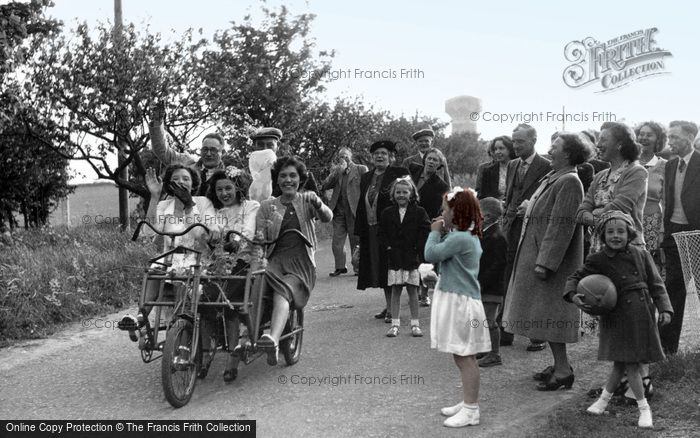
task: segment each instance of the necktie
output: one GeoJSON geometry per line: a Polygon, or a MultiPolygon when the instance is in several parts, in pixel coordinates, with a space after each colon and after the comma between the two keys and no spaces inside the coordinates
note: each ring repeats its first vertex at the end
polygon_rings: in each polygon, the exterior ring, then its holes
{"type": "Polygon", "coordinates": [[[678,168],[679,173],[683,173],[685,170],[687,166],[685,160],[681,159],[680,160],[678,168]]]}
{"type": "Polygon", "coordinates": [[[525,161],[521,161],[520,167],[519,170],[519,176],[521,183],[524,178],[527,171],[528,163],[525,161]]]}

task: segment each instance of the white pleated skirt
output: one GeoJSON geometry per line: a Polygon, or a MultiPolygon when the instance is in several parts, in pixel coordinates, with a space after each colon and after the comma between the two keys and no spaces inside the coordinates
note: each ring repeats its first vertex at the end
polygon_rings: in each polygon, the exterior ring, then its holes
{"type": "Polygon", "coordinates": [[[431,348],[447,353],[463,356],[468,356],[491,351],[491,343],[488,326],[482,302],[464,295],[443,291],[436,287],[431,307],[430,331],[431,335],[431,348]]]}

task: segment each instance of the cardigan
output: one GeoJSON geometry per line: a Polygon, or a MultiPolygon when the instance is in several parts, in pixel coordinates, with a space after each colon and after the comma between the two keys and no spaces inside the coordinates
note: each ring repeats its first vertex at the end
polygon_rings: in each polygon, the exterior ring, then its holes
{"type": "Polygon", "coordinates": [[[585,212],[592,212],[598,208],[602,213],[613,210],[617,210],[629,214],[633,218],[638,236],[632,243],[644,246],[643,229],[643,214],[646,202],[648,171],[636,161],[631,163],[621,174],[612,191],[613,201],[602,207],[597,207],[595,203],[595,197],[602,180],[608,177],[611,169],[606,169],[596,174],[576,214],[576,221],[582,224],[582,217],[585,212]]]}
{"type": "Polygon", "coordinates": [[[426,242],[424,254],[427,263],[439,263],[440,278],[436,287],[442,291],[466,296],[475,299],[481,299],[480,290],[478,279],[480,259],[482,252],[481,245],[478,238],[469,231],[451,231],[441,238],[439,231],[431,231],[426,242]]]}
{"type": "MultiPolygon", "coordinates": [[[[317,242],[314,223],[314,219],[319,219],[323,222],[328,222],[332,220],[333,214],[329,207],[322,202],[320,208],[316,209],[301,193],[297,193],[292,203],[298,217],[302,234],[308,239],[312,246],[306,248],[307,253],[314,266],[316,266],[314,255],[317,242]]],[[[263,201],[259,208],[256,220],[256,226],[257,232],[261,233],[264,240],[275,240],[279,235],[282,222],[286,208],[282,203],[279,197],[263,201]]],[[[267,258],[274,252],[275,244],[267,245],[265,256],[267,258]]]]}

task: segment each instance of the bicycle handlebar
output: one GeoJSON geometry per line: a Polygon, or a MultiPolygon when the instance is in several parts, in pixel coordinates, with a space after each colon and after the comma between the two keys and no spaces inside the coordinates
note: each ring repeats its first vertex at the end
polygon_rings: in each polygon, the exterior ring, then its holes
{"type": "Polygon", "coordinates": [[[231,235],[234,234],[239,236],[243,239],[249,243],[253,245],[264,246],[270,245],[276,243],[280,238],[286,234],[291,233],[297,234],[301,237],[307,247],[312,247],[311,243],[301,231],[296,229],[289,229],[282,232],[276,239],[272,240],[260,240],[250,239],[241,233],[237,231],[233,230],[228,231],[225,236],[225,241],[228,241],[231,235]]]}
{"type": "Polygon", "coordinates": [[[211,233],[210,229],[205,225],[201,223],[196,223],[191,225],[182,232],[162,232],[158,230],[148,221],[140,221],[132,237],[132,241],[136,241],[140,233],[141,228],[145,224],[155,233],[162,236],[167,236],[172,238],[182,236],[186,234],[196,227],[202,227],[209,234],[211,233]]]}

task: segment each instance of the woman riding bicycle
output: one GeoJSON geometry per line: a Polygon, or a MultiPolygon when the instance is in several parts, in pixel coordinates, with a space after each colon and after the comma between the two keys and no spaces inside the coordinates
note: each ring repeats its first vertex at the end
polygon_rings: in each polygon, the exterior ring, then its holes
{"type": "Polygon", "coordinates": [[[324,223],[332,220],[333,214],[316,193],[311,191],[299,191],[308,177],[306,166],[298,157],[280,157],[275,163],[272,172],[272,178],[281,191],[281,195],[262,202],[257,216],[256,227],[264,240],[273,240],[281,236],[276,243],[268,247],[265,255],[268,261],[265,276],[267,283],[267,293],[272,293],[273,306],[270,333],[261,337],[258,346],[268,349],[268,364],[276,365],[278,361],[278,344],[292,304],[299,310],[305,306],[316,281],[316,269],[314,255],[316,244],[314,220],[319,219],[324,223]],[[295,233],[282,234],[285,230],[298,229],[312,245],[308,247],[303,238],[295,233]]]}
{"type": "MultiPolygon", "coordinates": [[[[256,201],[248,199],[248,191],[251,184],[251,177],[246,171],[228,165],[225,170],[216,171],[209,180],[207,194],[216,209],[218,229],[210,242],[223,248],[229,255],[223,255],[216,250],[214,264],[216,272],[221,268],[223,274],[228,275],[245,276],[250,268],[251,261],[256,260],[260,251],[259,247],[249,244],[246,239],[254,239],[256,229],[256,217],[260,204],[256,201]],[[244,236],[233,235],[229,241],[223,241],[229,231],[236,231],[244,236]]],[[[227,337],[229,345],[229,354],[224,373],[224,382],[230,382],[236,379],[239,360],[238,351],[245,345],[246,335],[239,336],[239,318],[237,312],[227,308],[225,312],[227,337]]],[[[245,280],[228,280],[225,285],[227,299],[234,301],[245,293],[245,280]]],[[[208,339],[209,330],[207,318],[203,318],[201,328],[203,332],[202,339],[208,339]]],[[[207,375],[209,362],[200,369],[199,377],[203,378],[207,375]]]]}
{"type": "MultiPolygon", "coordinates": [[[[174,164],[167,167],[162,181],[157,176],[153,168],[148,169],[146,175],[146,183],[151,195],[146,216],[146,220],[161,232],[181,232],[192,224],[199,223],[209,226],[215,225],[216,212],[210,200],[202,196],[191,196],[199,190],[200,179],[196,170],[180,164],[174,164]],[[167,196],[159,202],[162,192],[167,196]]],[[[185,235],[175,238],[174,246],[184,246],[205,252],[209,251],[207,244],[208,237],[206,232],[199,228],[195,228],[185,235]]],[[[172,254],[172,263],[168,270],[174,270],[178,273],[184,273],[195,262],[195,253],[189,252],[185,254],[172,254]]],[[[120,324],[125,326],[134,324],[139,328],[144,325],[153,306],[142,305],[136,318],[131,315],[126,315],[120,324]]],[[[146,302],[157,300],[160,286],[159,280],[147,280],[144,298],[146,302]]],[[[149,228],[144,228],[144,235],[154,234],[149,228]]],[[[170,238],[165,237],[164,246],[168,246],[170,238]]],[[[130,332],[131,339],[136,341],[135,333],[130,332]]],[[[163,266],[157,264],[151,267],[163,266]]]]}

